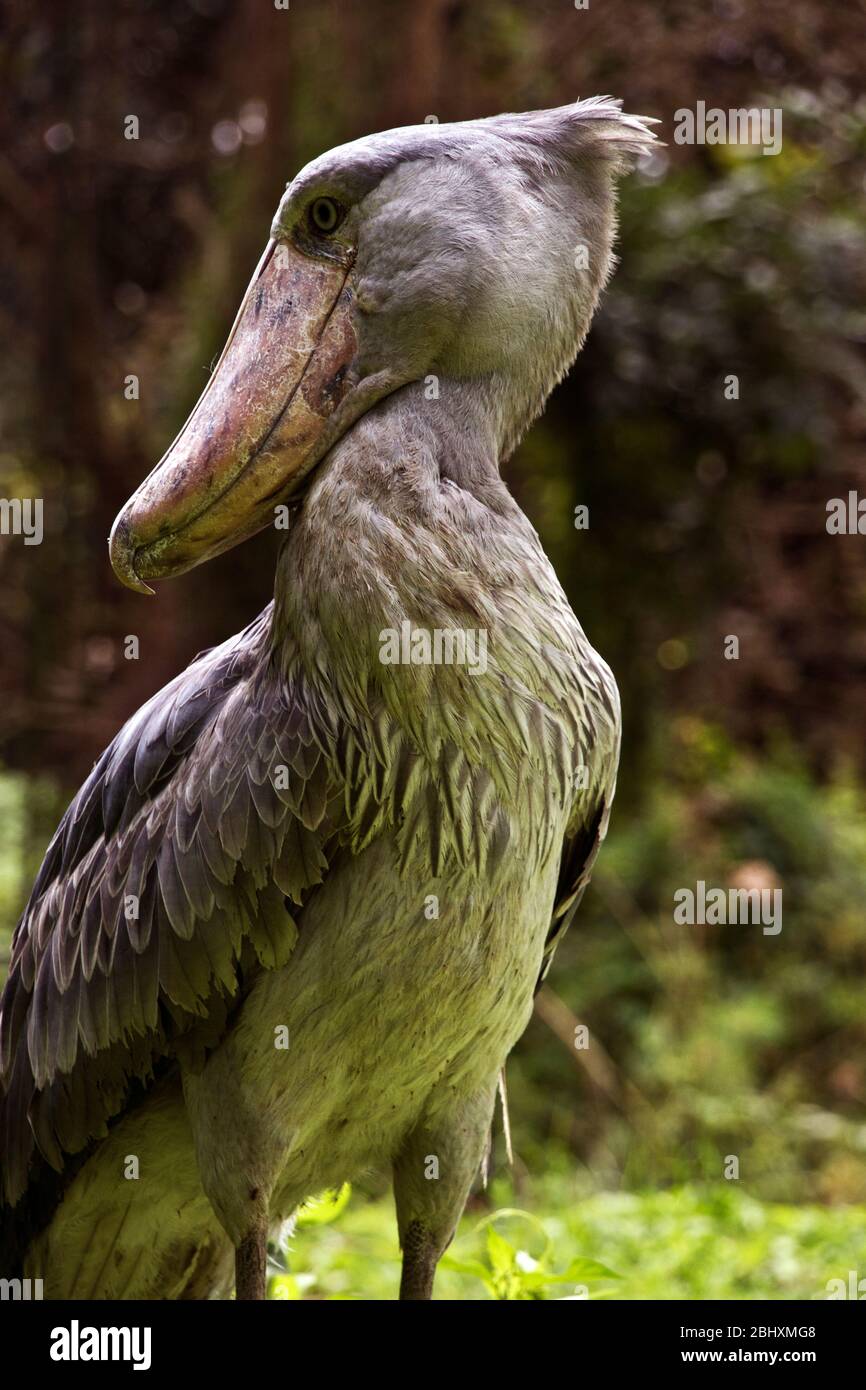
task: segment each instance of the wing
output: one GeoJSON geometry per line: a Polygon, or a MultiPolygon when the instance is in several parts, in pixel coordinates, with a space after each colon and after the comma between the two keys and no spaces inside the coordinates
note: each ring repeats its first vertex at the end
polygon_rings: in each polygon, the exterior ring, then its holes
{"type": "Polygon", "coordinates": [[[563,849],[555,902],[549,931],[545,943],[541,969],[536,987],[537,992],[547,975],[558,945],[574,919],[592,875],[593,868],[608,827],[612,796],[603,799],[588,824],[580,827],[566,839],[563,849]]]}
{"type": "Polygon", "coordinates": [[[278,657],[271,649],[271,608],[239,636],[201,657],[133,716],[99,760],[60,823],[14,937],[10,970],[0,1006],[0,1139],[6,1197],[13,1204],[26,1188],[34,1146],[58,1172],[124,1107],[134,1077],[147,1084],[157,1066],[178,1055],[193,1066],[218,1041],[251,971],[284,965],[298,936],[292,912],[323,879],[334,854],[345,848],[356,854],[390,826],[399,872],[445,873],[451,861],[470,866],[493,886],[508,844],[509,822],[498,791],[513,776],[503,750],[503,733],[491,712],[482,731],[469,731],[453,714],[468,698],[462,689],[452,699],[434,690],[422,703],[434,734],[412,735],[379,694],[362,705],[308,679],[283,635],[278,657]]]}
{"type": "Polygon", "coordinates": [[[243,633],[200,658],[134,715],[99,760],[59,825],[13,939],[11,965],[0,1008],[0,1120],[7,1199],[14,1202],[25,1188],[34,1143],[54,1168],[105,1130],[106,1121],[122,1107],[133,1075],[148,1080],[159,1060],[186,1046],[201,1049],[220,1035],[247,967],[276,967],[286,959],[298,934],[286,902],[298,903],[323,876],[327,781],[320,745],[329,715],[302,679],[268,680],[269,608],[243,633]]]}
{"type": "Polygon", "coordinates": [[[615,791],[620,749],[621,719],[618,690],[612,674],[606,664],[596,657],[593,663],[593,678],[584,693],[586,701],[584,713],[589,715],[591,733],[575,743],[574,747],[579,760],[574,771],[586,771],[583,750],[592,747],[595,758],[595,770],[591,779],[592,795],[588,801],[586,795],[577,797],[572,821],[564,840],[551,924],[545,944],[536,993],[546,977],[559,943],[575,917],[589,882],[602,842],[606,835],[615,791]]]}

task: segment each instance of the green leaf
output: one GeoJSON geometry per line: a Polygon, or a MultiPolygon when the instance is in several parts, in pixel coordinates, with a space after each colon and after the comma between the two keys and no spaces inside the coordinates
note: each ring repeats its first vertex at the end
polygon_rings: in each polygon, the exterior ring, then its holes
{"type": "Polygon", "coordinates": [[[515,1269],[516,1250],[492,1225],[487,1228],[486,1244],[491,1266],[495,1274],[509,1272],[515,1269]]]}
{"type": "Polygon", "coordinates": [[[479,1279],[483,1282],[489,1282],[489,1269],[480,1261],[472,1259],[458,1259],[449,1254],[445,1254],[439,1262],[441,1267],[479,1279]]]}
{"type": "Polygon", "coordinates": [[[568,1282],[573,1281],[578,1282],[596,1279],[621,1279],[622,1276],[601,1263],[591,1259],[578,1257],[571,1262],[564,1273],[556,1277],[557,1281],[568,1282]]]}

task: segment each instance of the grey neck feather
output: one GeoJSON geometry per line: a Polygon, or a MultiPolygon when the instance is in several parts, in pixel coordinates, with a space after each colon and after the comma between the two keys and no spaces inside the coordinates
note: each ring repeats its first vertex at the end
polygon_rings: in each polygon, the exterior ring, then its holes
{"type": "Polygon", "coordinates": [[[532,550],[541,566],[548,568],[534,531],[501,480],[497,450],[501,422],[494,389],[489,382],[439,382],[439,399],[426,400],[424,383],[411,383],[384,400],[360,420],[323,461],[281,551],[276,576],[274,637],[299,649],[306,670],[327,669],[332,677],[349,665],[356,674],[371,655],[370,643],[382,627],[398,624],[405,617],[434,626],[494,621],[491,598],[504,580],[502,535],[532,550]],[[354,632],[346,631],[346,613],[352,612],[354,632]]]}

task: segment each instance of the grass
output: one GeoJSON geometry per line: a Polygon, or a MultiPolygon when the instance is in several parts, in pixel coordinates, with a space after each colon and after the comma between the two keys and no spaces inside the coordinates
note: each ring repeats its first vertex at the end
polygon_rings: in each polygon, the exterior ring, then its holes
{"type": "MultiPolygon", "coordinates": [[[[849,1270],[866,1280],[866,1207],[795,1206],[758,1202],[735,1183],[640,1193],[600,1193],[575,1201],[572,1181],[558,1174],[534,1185],[532,1212],[515,1211],[508,1183],[499,1180],[492,1188],[494,1209],[467,1213],[437,1275],[436,1298],[450,1300],[552,1298],[826,1300],[829,1280],[849,1281],[849,1270]]],[[[338,1215],[301,1224],[289,1242],[286,1273],[271,1280],[272,1298],[394,1299],[398,1285],[400,1265],[395,1222],[389,1197],[367,1199],[354,1192],[338,1215]]]]}

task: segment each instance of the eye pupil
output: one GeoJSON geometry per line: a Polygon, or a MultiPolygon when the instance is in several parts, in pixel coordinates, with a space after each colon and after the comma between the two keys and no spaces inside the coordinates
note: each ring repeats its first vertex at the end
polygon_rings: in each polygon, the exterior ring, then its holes
{"type": "Polygon", "coordinates": [[[330,233],[334,231],[342,220],[342,211],[336,201],[327,197],[320,197],[315,199],[311,205],[310,212],[311,221],[315,229],[321,233],[330,233]]]}

